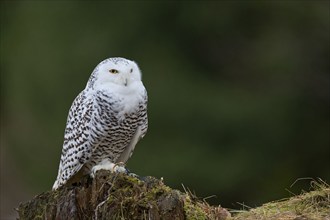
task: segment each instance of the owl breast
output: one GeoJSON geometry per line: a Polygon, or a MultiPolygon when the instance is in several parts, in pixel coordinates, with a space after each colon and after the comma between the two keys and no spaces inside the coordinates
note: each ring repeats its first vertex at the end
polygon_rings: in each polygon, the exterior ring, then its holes
{"type": "Polygon", "coordinates": [[[92,154],[89,162],[84,165],[89,170],[95,165],[101,162],[102,160],[107,158],[115,164],[125,150],[129,145],[133,138],[139,126],[141,120],[141,116],[144,110],[143,105],[143,100],[141,99],[132,105],[132,100],[127,99],[123,96],[118,96],[118,94],[113,94],[103,91],[98,91],[94,97],[93,115],[92,126],[91,124],[92,130],[90,136],[92,140],[92,154]]]}

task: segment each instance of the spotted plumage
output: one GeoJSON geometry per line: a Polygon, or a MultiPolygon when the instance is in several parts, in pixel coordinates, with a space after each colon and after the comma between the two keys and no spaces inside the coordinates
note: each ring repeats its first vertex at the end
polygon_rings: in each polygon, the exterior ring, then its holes
{"type": "Polygon", "coordinates": [[[78,181],[83,175],[90,174],[98,169],[114,169],[118,163],[125,164],[133,152],[135,145],[146,133],[148,127],[147,112],[147,92],[141,80],[141,73],[136,63],[132,61],[122,58],[110,58],[101,62],[93,71],[87,83],[86,87],[75,99],[69,111],[64,137],[64,141],[57,178],[53,186],[53,190],[65,184],[78,181]]]}

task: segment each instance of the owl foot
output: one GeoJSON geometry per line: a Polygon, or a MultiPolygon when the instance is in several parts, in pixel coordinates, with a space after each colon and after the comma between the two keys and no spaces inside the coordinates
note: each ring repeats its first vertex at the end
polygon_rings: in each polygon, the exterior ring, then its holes
{"type": "Polygon", "coordinates": [[[129,171],[125,168],[125,163],[121,162],[114,164],[114,166],[112,170],[111,171],[111,172],[122,173],[126,173],[126,175],[129,171]]]}
{"type": "Polygon", "coordinates": [[[123,166],[126,164],[120,163],[116,164],[111,162],[108,160],[103,160],[102,162],[97,165],[96,165],[93,167],[92,167],[90,175],[93,179],[94,178],[97,171],[100,170],[109,170],[113,173],[128,173],[128,170],[123,166]]]}
{"type": "Polygon", "coordinates": [[[129,169],[125,168],[126,170],[127,175],[132,177],[140,179],[140,177],[136,174],[131,172],[129,169]]]}
{"type": "Polygon", "coordinates": [[[140,178],[137,174],[129,172],[128,175],[135,178],[140,179],[140,178]]]}

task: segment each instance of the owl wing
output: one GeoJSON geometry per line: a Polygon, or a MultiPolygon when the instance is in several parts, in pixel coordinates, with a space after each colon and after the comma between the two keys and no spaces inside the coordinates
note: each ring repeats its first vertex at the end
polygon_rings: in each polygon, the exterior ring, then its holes
{"type": "Polygon", "coordinates": [[[64,140],[59,169],[57,178],[54,184],[53,189],[55,189],[64,184],[74,175],[75,175],[90,158],[93,150],[93,145],[91,137],[90,139],[92,127],[91,125],[93,106],[93,98],[88,98],[83,90],[76,98],[71,106],[69,112],[64,136],[64,140]]]}
{"type": "Polygon", "coordinates": [[[148,127],[148,120],[147,111],[148,97],[146,89],[143,98],[143,102],[141,102],[139,108],[140,108],[139,115],[140,120],[139,125],[141,129],[141,133],[140,138],[143,138],[145,135],[147,131],[148,127]]]}

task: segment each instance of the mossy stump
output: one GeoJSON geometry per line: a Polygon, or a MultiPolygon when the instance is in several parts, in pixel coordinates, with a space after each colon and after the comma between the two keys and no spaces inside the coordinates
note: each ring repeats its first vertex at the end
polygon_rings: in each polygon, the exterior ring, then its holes
{"type": "Polygon", "coordinates": [[[21,220],[42,219],[57,219],[55,220],[75,219],[79,220],[86,219],[164,219],[212,219],[223,220],[230,216],[227,210],[220,207],[214,207],[210,206],[204,202],[198,200],[188,193],[183,193],[177,190],[174,190],[165,185],[162,181],[153,177],[145,177],[143,180],[123,174],[113,174],[108,171],[102,170],[96,173],[96,177],[93,179],[86,177],[76,186],[64,186],[55,191],[50,191],[42,193],[31,200],[25,203],[20,204],[17,210],[21,220]]]}

